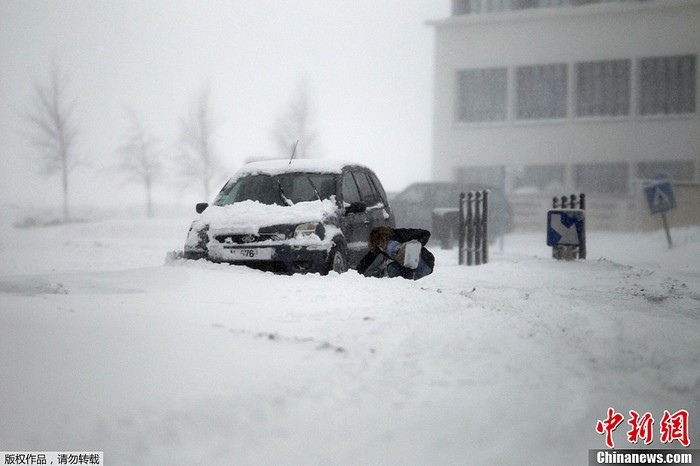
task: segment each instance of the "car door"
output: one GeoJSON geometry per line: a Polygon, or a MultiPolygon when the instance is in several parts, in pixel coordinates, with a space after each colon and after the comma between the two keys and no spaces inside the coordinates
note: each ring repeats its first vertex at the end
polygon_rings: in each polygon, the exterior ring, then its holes
{"type": "Polygon", "coordinates": [[[358,209],[362,211],[353,211],[352,206],[359,206],[363,201],[353,171],[348,170],[343,173],[341,181],[341,186],[342,202],[344,209],[344,215],[341,220],[347,246],[349,263],[352,267],[357,264],[367,251],[367,243],[370,230],[370,224],[366,209],[358,209]]]}
{"type": "Polygon", "coordinates": [[[385,191],[381,183],[377,177],[373,172],[369,171],[367,173],[375,189],[379,196],[384,207],[383,208],[384,211],[382,217],[383,221],[383,225],[393,228],[395,227],[395,217],[392,209],[389,202],[385,191]]]}
{"type": "Polygon", "coordinates": [[[390,226],[390,215],[388,211],[388,207],[371,178],[370,174],[366,170],[362,170],[355,173],[355,178],[363,201],[367,206],[367,218],[370,230],[379,226],[390,226]]]}

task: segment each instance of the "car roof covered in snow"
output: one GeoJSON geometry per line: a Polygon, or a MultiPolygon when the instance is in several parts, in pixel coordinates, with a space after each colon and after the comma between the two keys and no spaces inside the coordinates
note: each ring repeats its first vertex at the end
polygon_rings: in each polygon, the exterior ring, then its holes
{"type": "Polygon", "coordinates": [[[287,173],[341,173],[343,168],[350,165],[363,167],[363,165],[345,161],[310,159],[300,159],[291,161],[282,159],[280,160],[275,160],[252,162],[245,165],[239,170],[235,177],[239,177],[244,175],[257,174],[277,175],[287,173]]]}

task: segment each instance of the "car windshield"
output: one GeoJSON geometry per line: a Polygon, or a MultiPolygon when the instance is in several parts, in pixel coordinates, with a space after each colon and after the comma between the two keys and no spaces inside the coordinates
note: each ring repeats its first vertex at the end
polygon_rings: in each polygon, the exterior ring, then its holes
{"type": "Polygon", "coordinates": [[[232,183],[227,183],[214,201],[214,205],[222,206],[248,200],[257,201],[264,204],[291,205],[299,202],[328,199],[335,194],[335,175],[331,174],[305,173],[288,173],[275,176],[260,174],[245,176],[232,183]]]}

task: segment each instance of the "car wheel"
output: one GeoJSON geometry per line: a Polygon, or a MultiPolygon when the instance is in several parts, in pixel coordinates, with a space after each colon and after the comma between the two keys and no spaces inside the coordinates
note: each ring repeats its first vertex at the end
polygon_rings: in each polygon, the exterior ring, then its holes
{"type": "Polygon", "coordinates": [[[331,250],[328,259],[327,267],[325,273],[326,274],[331,271],[338,273],[342,273],[346,272],[348,268],[347,261],[347,255],[343,246],[342,243],[336,243],[331,250]]]}

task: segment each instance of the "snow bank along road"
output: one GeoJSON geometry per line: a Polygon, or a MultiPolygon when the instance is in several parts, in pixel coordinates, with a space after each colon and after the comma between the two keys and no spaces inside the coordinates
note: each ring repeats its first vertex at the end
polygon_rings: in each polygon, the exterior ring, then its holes
{"type": "MultiPolygon", "coordinates": [[[[164,265],[165,252],[182,246],[189,218],[147,220],[114,220],[30,229],[3,228],[0,246],[0,451],[105,451],[106,464],[587,464],[588,448],[605,448],[604,437],[595,432],[596,421],[605,419],[608,406],[628,417],[628,410],[653,414],[657,428],[663,412],[689,411],[691,446],[697,448],[700,388],[700,228],[674,230],[675,249],[668,250],[662,232],[630,235],[589,232],[589,261],[553,262],[543,235],[515,234],[505,238],[503,251],[493,250],[491,263],[477,267],[458,267],[456,251],[433,249],[437,257],[436,273],[420,281],[367,279],[353,272],[340,275],[277,276],[240,267],[185,261],[164,265]]],[[[629,448],[626,423],[613,433],[617,448],[629,448]]],[[[657,429],[652,447],[662,448],[657,429]]]]}

